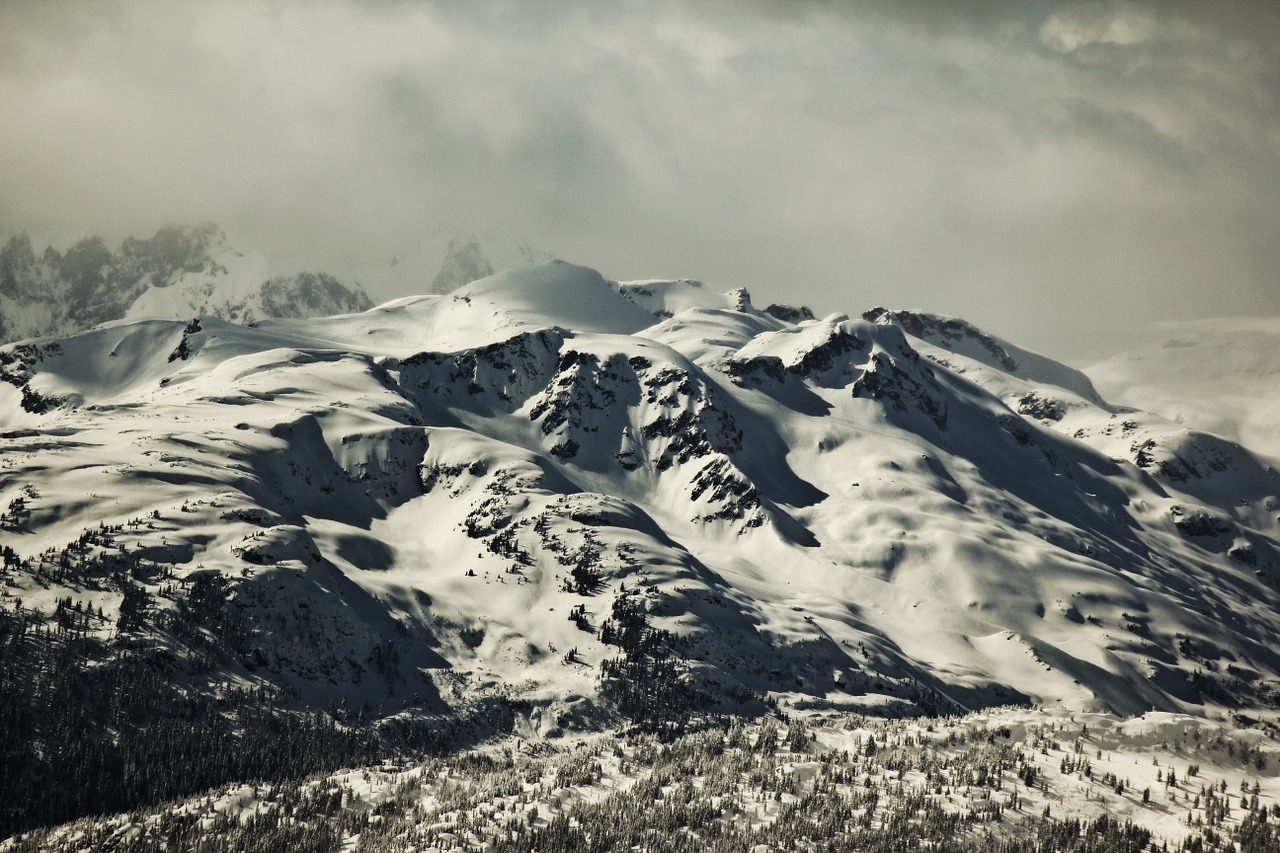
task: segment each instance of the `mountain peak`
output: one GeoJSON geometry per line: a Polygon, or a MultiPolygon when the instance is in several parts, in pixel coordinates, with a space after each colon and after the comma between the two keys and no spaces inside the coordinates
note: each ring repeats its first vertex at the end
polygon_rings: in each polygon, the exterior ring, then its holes
{"type": "Polygon", "coordinates": [[[427,292],[435,294],[446,294],[465,284],[492,275],[495,271],[476,237],[461,238],[455,236],[450,239],[444,259],[436,276],[427,292]]]}
{"type": "Polygon", "coordinates": [[[511,268],[541,264],[553,259],[549,253],[533,248],[523,240],[495,235],[475,233],[457,229],[441,228],[408,252],[396,255],[388,266],[363,268],[356,277],[378,298],[384,301],[405,296],[425,294],[446,295],[469,283],[511,268]]]}

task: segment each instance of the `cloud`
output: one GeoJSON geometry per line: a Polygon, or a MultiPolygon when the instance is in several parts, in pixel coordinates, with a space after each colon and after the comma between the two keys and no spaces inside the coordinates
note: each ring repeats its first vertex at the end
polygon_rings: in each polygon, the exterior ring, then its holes
{"type": "Polygon", "coordinates": [[[350,260],[384,259],[410,248],[442,223],[514,234],[617,277],[692,275],[724,288],[746,284],[761,300],[807,301],[822,310],[859,311],[874,304],[910,305],[964,316],[1023,343],[1063,355],[1084,338],[1115,343],[1138,322],[1203,315],[1280,313],[1280,200],[1280,15],[1261,3],[1206,10],[1194,3],[998,3],[942,4],[742,3],[420,3],[106,2],[8,2],[0,8],[0,231],[63,244],[91,232],[117,240],[169,221],[217,219],[241,247],[350,260]]]}

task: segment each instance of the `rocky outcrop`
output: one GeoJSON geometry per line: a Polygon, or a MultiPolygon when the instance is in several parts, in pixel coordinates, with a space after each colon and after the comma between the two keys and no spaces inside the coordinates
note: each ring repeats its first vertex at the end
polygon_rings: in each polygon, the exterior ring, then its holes
{"type": "Polygon", "coordinates": [[[900,360],[884,352],[874,353],[869,365],[860,378],[853,383],[852,395],[886,402],[890,408],[898,412],[905,413],[916,410],[928,417],[940,430],[946,429],[948,412],[947,405],[931,373],[917,363],[914,367],[923,368],[918,379],[915,370],[904,370],[900,360]]]}
{"type": "Polygon", "coordinates": [[[1044,392],[1036,390],[1026,394],[1017,401],[1017,410],[1019,414],[1044,422],[1060,422],[1066,415],[1066,405],[1060,400],[1051,396],[1044,392]]]}
{"type": "Polygon", "coordinates": [[[957,343],[965,340],[974,341],[988,352],[990,357],[1006,371],[1015,372],[1019,367],[1018,361],[994,338],[966,321],[941,317],[904,310],[894,311],[881,307],[863,313],[863,318],[879,325],[898,323],[908,335],[931,341],[957,343]]]}
{"type": "Polygon", "coordinates": [[[790,323],[797,323],[815,319],[813,312],[806,306],[794,306],[787,304],[774,303],[764,307],[763,312],[777,319],[790,323]]]}
{"type": "Polygon", "coordinates": [[[450,353],[422,352],[399,361],[387,360],[386,367],[400,373],[402,382],[418,393],[434,397],[473,396],[491,394],[503,403],[512,406],[518,405],[546,385],[564,340],[563,335],[553,329],[518,334],[509,339],[484,346],[450,353]]]}

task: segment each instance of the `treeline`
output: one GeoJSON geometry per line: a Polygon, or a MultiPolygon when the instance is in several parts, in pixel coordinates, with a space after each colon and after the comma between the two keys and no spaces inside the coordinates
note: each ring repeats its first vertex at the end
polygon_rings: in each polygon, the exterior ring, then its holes
{"type": "Polygon", "coordinates": [[[379,752],[372,735],[342,726],[324,713],[292,713],[274,708],[274,697],[262,690],[223,689],[214,694],[180,686],[194,674],[177,670],[177,660],[160,648],[107,643],[78,628],[81,615],[61,608],[52,620],[19,604],[14,609],[0,609],[0,768],[0,838],[38,826],[59,823],[83,815],[128,810],[205,790],[233,780],[282,781],[367,761],[379,752]]]}
{"type": "Polygon", "coordinates": [[[498,751],[425,760],[414,768],[374,770],[298,783],[228,787],[197,799],[105,820],[34,832],[12,844],[11,853],[66,853],[87,849],[110,849],[123,853],[156,853],[166,850],[330,853],[344,848],[366,853],[435,849],[580,853],[641,849],[650,853],[723,853],[752,849],[893,853],[924,849],[942,853],[1270,853],[1280,848],[1280,811],[1254,806],[1239,822],[1214,828],[1187,827],[1187,837],[1173,844],[1158,840],[1139,823],[1103,815],[1085,818],[1023,808],[1016,793],[1042,784],[1020,773],[1035,757],[1005,732],[952,730],[946,735],[916,735],[882,726],[871,736],[851,739],[852,749],[822,748],[804,722],[733,725],[667,740],[639,733],[538,754],[498,751]],[[911,767],[926,774],[922,782],[903,779],[911,767]]]}

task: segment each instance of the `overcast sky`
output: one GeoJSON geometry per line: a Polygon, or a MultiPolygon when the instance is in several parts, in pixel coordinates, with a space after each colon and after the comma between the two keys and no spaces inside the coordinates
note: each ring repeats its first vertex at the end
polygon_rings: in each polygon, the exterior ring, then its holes
{"type": "Polygon", "coordinates": [[[959,315],[1032,349],[1085,363],[1079,343],[1113,349],[1151,320],[1280,313],[1280,3],[1214,3],[460,2],[4,2],[0,2],[0,238],[22,231],[61,250],[81,236],[148,236],[164,222],[218,221],[238,248],[363,263],[402,254],[442,225],[515,236],[615,278],[695,277],[721,289],[746,285],[759,303],[782,300],[853,313],[881,304],[959,315]]]}

